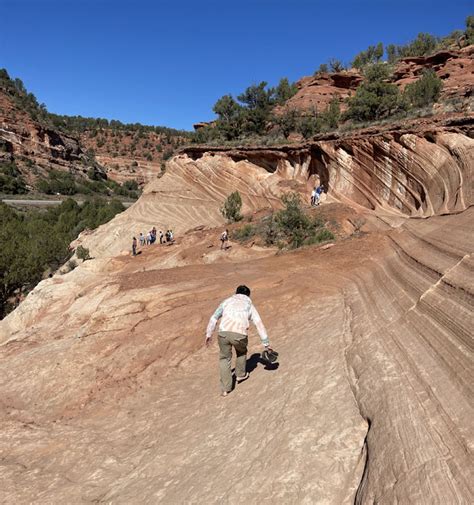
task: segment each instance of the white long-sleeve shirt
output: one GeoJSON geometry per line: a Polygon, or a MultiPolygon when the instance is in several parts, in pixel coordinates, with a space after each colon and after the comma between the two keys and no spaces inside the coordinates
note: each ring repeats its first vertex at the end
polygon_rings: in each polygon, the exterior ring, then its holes
{"type": "Polygon", "coordinates": [[[209,340],[213,332],[219,319],[222,318],[219,327],[219,331],[228,331],[247,335],[250,322],[254,323],[256,327],[263,345],[268,345],[269,341],[266,330],[258,312],[254,306],[251,300],[248,296],[241,294],[235,294],[222,302],[211,317],[207,327],[206,336],[209,340]]]}

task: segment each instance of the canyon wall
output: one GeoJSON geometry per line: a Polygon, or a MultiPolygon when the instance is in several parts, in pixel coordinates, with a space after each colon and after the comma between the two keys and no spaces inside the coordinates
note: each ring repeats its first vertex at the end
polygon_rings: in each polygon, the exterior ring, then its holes
{"type": "Polygon", "coordinates": [[[438,122],[418,121],[403,127],[374,128],[337,137],[329,137],[306,144],[277,147],[253,147],[225,148],[195,147],[187,148],[169,162],[166,174],[148,185],[142,197],[124,214],[119,215],[92,234],[83,234],[78,241],[90,249],[95,256],[111,256],[129,250],[132,236],[145,233],[154,226],[164,230],[171,228],[179,235],[204,223],[208,226],[224,226],[224,220],[220,212],[225,199],[232,191],[238,190],[243,198],[243,213],[251,213],[262,208],[279,208],[282,194],[289,191],[298,191],[306,202],[312,187],[320,182],[325,183],[329,200],[342,202],[372,211],[379,217],[425,217],[463,211],[473,204],[473,185],[474,155],[473,122],[471,117],[438,122]]]}
{"type": "Polygon", "coordinates": [[[171,160],[163,177],[151,183],[135,205],[82,240],[96,256],[71,272],[43,280],[14,312],[0,323],[0,475],[3,482],[0,501],[22,503],[104,502],[109,503],[225,503],[246,502],[350,504],[395,503],[427,504],[471,503],[474,496],[472,461],[473,427],[472,390],[474,306],[472,177],[473,157],[472,120],[366,131],[298,146],[247,148],[191,148],[171,160]],[[236,189],[242,194],[245,213],[281,207],[281,194],[292,189],[306,195],[313,184],[322,181],[329,189],[322,209],[343,200],[370,225],[329,247],[310,247],[282,253],[233,243],[229,254],[219,251],[218,237],[224,222],[219,210],[226,196],[236,189]],[[249,360],[250,378],[225,399],[218,396],[217,346],[202,348],[207,319],[220,301],[242,283],[249,284],[273,345],[280,353],[280,367],[262,367],[258,339],[251,330],[249,360]],[[174,246],[144,248],[139,256],[121,255],[132,234],[153,225],[174,228],[178,239],[174,246]]]}

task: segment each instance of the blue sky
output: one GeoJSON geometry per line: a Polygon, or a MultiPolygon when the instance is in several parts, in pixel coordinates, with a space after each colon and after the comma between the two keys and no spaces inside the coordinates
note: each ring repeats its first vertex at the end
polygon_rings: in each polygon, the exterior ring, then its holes
{"type": "Polygon", "coordinates": [[[212,106],[219,97],[227,93],[238,94],[250,84],[264,80],[273,85],[284,75],[292,81],[311,73],[323,62],[334,56],[348,63],[357,52],[376,42],[405,44],[422,31],[444,36],[456,28],[463,29],[465,18],[474,12],[472,1],[459,0],[324,0],[176,0],[172,1],[118,0],[0,0],[0,67],[5,67],[12,77],[20,77],[30,91],[54,113],[97,117],[191,129],[192,123],[213,118],[212,106]]]}

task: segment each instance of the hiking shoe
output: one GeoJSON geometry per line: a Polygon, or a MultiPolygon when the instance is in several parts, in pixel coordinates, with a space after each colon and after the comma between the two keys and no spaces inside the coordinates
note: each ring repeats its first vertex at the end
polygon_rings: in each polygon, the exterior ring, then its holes
{"type": "Polygon", "coordinates": [[[244,376],[240,377],[236,377],[236,381],[239,383],[244,381],[249,378],[249,372],[247,372],[244,376]]]}
{"type": "Polygon", "coordinates": [[[221,394],[222,397],[226,397],[229,393],[230,392],[223,391],[221,394]]]}

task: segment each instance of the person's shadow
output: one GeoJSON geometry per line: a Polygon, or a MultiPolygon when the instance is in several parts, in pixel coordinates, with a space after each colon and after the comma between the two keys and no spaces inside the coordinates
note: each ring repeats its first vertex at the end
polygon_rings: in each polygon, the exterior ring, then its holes
{"type": "MultiPolygon", "coordinates": [[[[247,359],[246,366],[246,372],[250,374],[257,368],[258,364],[264,365],[264,370],[271,371],[277,370],[279,367],[279,362],[273,363],[269,363],[262,359],[261,353],[254,353],[247,359]]],[[[233,373],[233,380],[232,389],[234,389],[236,385],[236,378],[233,373]]]]}

